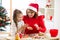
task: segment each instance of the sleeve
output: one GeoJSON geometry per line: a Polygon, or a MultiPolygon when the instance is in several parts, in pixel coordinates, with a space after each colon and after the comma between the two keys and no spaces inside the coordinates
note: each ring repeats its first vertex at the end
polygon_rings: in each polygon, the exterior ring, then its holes
{"type": "Polygon", "coordinates": [[[39,18],[38,22],[39,26],[39,32],[43,32],[43,34],[46,30],[45,24],[44,23],[43,18],[39,17],[38,20],[39,18]]]}
{"type": "Polygon", "coordinates": [[[22,25],[24,25],[24,21],[22,21],[22,25]]]}
{"type": "Polygon", "coordinates": [[[18,22],[18,30],[24,25],[24,21],[20,21],[22,22],[18,22]]]}
{"type": "Polygon", "coordinates": [[[17,30],[16,26],[14,22],[12,22],[11,27],[11,36],[15,36],[15,34],[17,31],[17,30]]]}

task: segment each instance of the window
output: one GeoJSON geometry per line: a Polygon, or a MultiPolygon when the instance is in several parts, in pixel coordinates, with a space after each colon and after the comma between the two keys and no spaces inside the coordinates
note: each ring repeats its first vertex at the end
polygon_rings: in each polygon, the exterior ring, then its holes
{"type": "Polygon", "coordinates": [[[8,12],[7,16],[10,17],[10,0],[2,0],[2,5],[7,11],[8,12]]]}
{"type": "Polygon", "coordinates": [[[0,7],[2,4],[2,0],[0,0],[0,7]]]}

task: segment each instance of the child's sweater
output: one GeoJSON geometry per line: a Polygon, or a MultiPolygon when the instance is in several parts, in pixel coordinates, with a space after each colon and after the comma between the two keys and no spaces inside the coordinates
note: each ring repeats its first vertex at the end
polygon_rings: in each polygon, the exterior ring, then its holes
{"type": "Polygon", "coordinates": [[[11,25],[11,35],[14,36],[15,36],[15,35],[17,31],[17,28],[19,30],[20,29],[23,24],[24,26],[24,21],[22,21],[18,22],[18,27],[16,27],[15,22],[14,24],[14,20],[11,25]]]}
{"type": "Polygon", "coordinates": [[[17,26],[18,24],[18,30],[24,25],[24,21],[23,20],[19,22],[18,22],[17,26]]]}

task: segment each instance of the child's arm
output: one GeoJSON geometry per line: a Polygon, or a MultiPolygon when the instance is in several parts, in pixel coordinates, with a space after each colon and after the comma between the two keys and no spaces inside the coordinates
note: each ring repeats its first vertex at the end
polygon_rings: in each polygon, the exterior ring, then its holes
{"type": "Polygon", "coordinates": [[[29,25],[25,24],[24,25],[23,24],[19,30],[18,28],[18,32],[21,32],[22,30],[26,30],[24,29],[29,25]]]}

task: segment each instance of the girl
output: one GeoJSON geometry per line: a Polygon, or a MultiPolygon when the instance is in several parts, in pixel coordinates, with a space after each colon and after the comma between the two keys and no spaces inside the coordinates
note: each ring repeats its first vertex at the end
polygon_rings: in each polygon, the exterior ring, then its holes
{"type": "MultiPolygon", "coordinates": [[[[24,21],[23,21],[23,15],[21,11],[17,9],[14,10],[14,14],[13,14],[13,21],[14,21],[15,25],[14,27],[17,28],[15,29],[16,30],[15,33],[17,33],[17,34],[15,34],[16,36],[15,36],[15,40],[20,40],[20,39],[22,35],[21,35],[21,33],[24,33],[24,31],[26,27],[25,27],[24,21]],[[16,29],[17,29],[17,30],[16,29]],[[19,38],[20,37],[20,38],[19,38]]],[[[14,24],[13,25],[14,25],[14,24]]],[[[13,29],[14,30],[14,29],[13,29]]]]}
{"type": "Polygon", "coordinates": [[[22,26],[24,25],[23,16],[22,12],[21,11],[16,9],[15,11],[14,9],[13,20],[14,21],[17,28],[17,32],[18,32],[22,33],[24,31],[25,27],[26,26],[22,26]]]}
{"type": "Polygon", "coordinates": [[[24,18],[24,23],[28,24],[28,27],[26,27],[25,32],[25,34],[32,34],[41,32],[45,33],[46,30],[43,19],[40,15],[39,17],[38,14],[39,5],[35,3],[31,3],[30,5],[29,3],[29,6],[26,11],[26,16],[24,16],[23,20],[24,18]]]}

